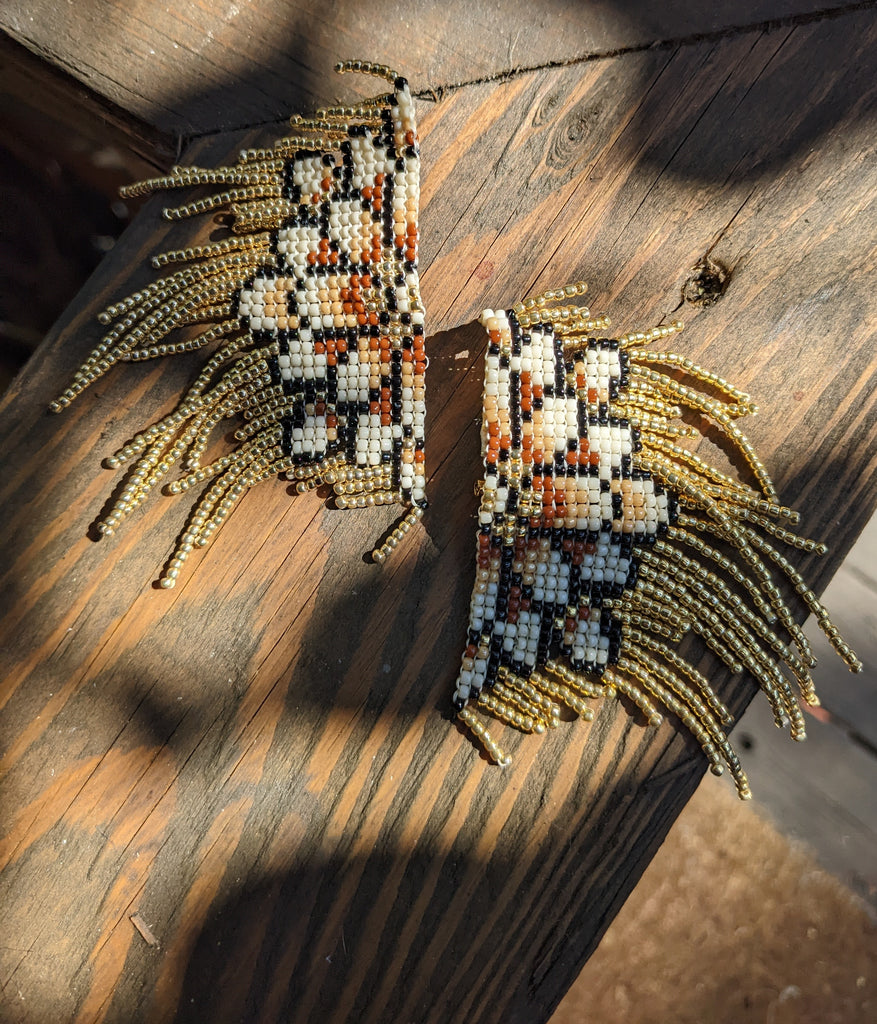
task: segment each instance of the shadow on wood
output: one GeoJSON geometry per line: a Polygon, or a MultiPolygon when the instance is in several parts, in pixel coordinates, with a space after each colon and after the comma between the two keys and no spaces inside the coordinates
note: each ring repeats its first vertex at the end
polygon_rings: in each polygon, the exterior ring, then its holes
{"type": "MultiPolygon", "coordinates": [[[[730,0],[704,6],[687,0],[668,0],[658,8],[644,0],[604,0],[600,3],[554,0],[542,4],[537,15],[520,0],[502,0],[488,4],[455,0],[441,5],[380,0],[366,7],[345,1],[331,7],[267,0],[256,8],[246,5],[200,5],[196,16],[188,3],[170,3],[144,17],[141,11],[110,0],[60,6],[49,0],[9,0],[0,25],[15,40],[94,91],[93,103],[103,116],[130,121],[133,136],[190,136],[264,123],[333,99],[338,93],[330,71],[338,59],[365,59],[389,64],[410,78],[414,88],[425,93],[486,79],[501,80],[522,70],[597,60],[657,50],[666,56],[680,47],[705,46],[707,52],[742,35],[754,38],[767,32],[780,41],[797,27],[807,31],[813,23],[831,31],[832,21],[847,27],[835,54],[849,54],[851,16],[864,5],[850,2],[829,8],[823,0],[730,0]]],[[[846,108],[848,94],[837,96],[846,108]]]]}
{"type": "MultiPolygon", "coordinates": [[[[722,301],[691,312],[677,349],[751,391],[764,412],[744,425],[790,505],[804,501],[803,531],[835,542],[820,569],[797,557],[823,583],[874,508],[877,422],[873,320],[874,163],[870,121],[875,93],[873,21],[865,12],[794,32],[778,51],[772,34],[643,53],[458,90],[424,112],[423,293],[431,321],[428,445],[433,507],[382,572],[362,557],[391,522],[393,510],[327,511],[316,493],[291,498],[284,483],[265,483],[245,499],[173,592],[149,589],[183,524],[187,500],[155,497],[113,538],[95,544],[85,532],[115,482],[100,460],[176,403],[199,361],[182,357],[112,372],[57,419],[43,412],[98,335],[95,311],[150,278],[144,258],[164,245],[189,245],[212,227],[161,222],[149,203],[16,382],[0,408],[3,621],[0,885],[0,1015],[29,1024],[65,1019],[147,1020],[158,1005],[184,1019],[193,996],[221,1016],[217,986],[237,971],[228,1005],[248,1012],[292,1000],[340,1023],[350,1011],[443,1020],[449,1008],[475,1022],[544,1020],[636,880],[703,772],[703,760],[669,723],[652,733],[618,705],[602,705],[592,726],[566,725],[539,739],[512,738],[513,769],[491,769],[443,716],[463,641],[472,574],[481,342],[476,313],[579,276],[592,279],[595,309],[609,308],[621,330],[675,314],[686,275],[707,249],[734,271],[722,301]],[[758,84],[776,61],[794,67],[795,109],[773,106],[758,84]],[[845,24],[863,48],[860,65],[839,64],[836,27],[845,24]],[[339,944],[357,957],[337,986],[331,969],[339,944]],[[568,127],[598,97],[580,145],[570,143],[568,127]],[[150,948],[128,918],[137,912],[162,945],[150,948]],[[827,133],[803,158],[811,126],[827,133]]],[[[254,137],[244,134],[199,140],[186,157],[216,163],[254,137]]],[[[752,687],[734,681],[732,708],[745,706],[752,687]]]]}

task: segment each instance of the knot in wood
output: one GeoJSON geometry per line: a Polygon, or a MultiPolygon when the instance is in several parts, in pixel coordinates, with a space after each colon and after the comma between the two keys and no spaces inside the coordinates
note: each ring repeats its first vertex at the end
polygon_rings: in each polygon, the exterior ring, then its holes
{"type": "Polygon", "coordinates": [[[682,299],[691,304],[707,307],[713,305],[724,295],[731,278],[731,272],[725,265],[705,255],[692,269],[682,288],[682,299]]]}

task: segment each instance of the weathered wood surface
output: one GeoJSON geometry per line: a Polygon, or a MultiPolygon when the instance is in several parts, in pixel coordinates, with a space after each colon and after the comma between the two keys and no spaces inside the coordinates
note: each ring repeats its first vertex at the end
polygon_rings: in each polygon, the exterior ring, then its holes
{"type": "Polygon", "coordinates": [[[146,160],[150,174],[157,167],[169,167],[180,153],[180,137],[144,121],[97,93],[61,65],[42,58],[0,31],[0,115],[6,138],[10,138],[10,122],[24,122],[26,133],[49,122],[51,130],[45,131],[46,149],[54,149],[53,154],[63,168],[67,166],[67,147],[72,143],[91,153],[113,145],[128,163],[146,160]]]}
{"type": "MultiPolygon", "coordinates": [[[[877,427],[874,275],[877,180],[873,143],[877,30],[868,11],[842,19],[539,72],[455,91],[433,107],[423,104],[423,292],[431,323],[428,448],[432,509],[383,571],[362,557],[393,516],[391,510],[333,511],[315,494],[291,498],[283,482],[260,484],[172,593],[151,587],[187,514],[185,501],[156,496],[117,537],[95,544],[87,530],[116,481],[99,460],[172,403],[195,371],[196,359],[120,368],[58,418],[43,411],[97,337],[96,309],[149,277],[144,256],[166,240],[185,245],[196,227],[161,223],[150,203],[18,380],[0,412],[5,467],[2,482],[3,583],[0,892],[0,1018],[25,1024],[65,1021],[545,1021],[637,879],[704,771],[700,753],[668,723],[652,733],[622,705],[603,705],[591,726],[569,723],[541,739],[503,735],[516,761],[506,773],[489,766],[446,718],[471,588],[482,337],[471,321],[483,305],[503,305],[536,288],[583,276],[620,327],[676,315],[686,273],[707,250],[733,270],[726,296],[709,309],[687,308],[679,349],[752,390],[763,411],[747,427],[788,502],[803,508],[805,530],[832,544],[828,558],[792,557],[821,590],[874,508],[877,427]],[[152,946],[129,918],[136,914],[158,941],[152,946]]],[[[221,160],[240,146],[241,135],[199,142],[188,157],[221,160]]],[[[742,710],[752,693],[709,667],[734,709],[742,710]]]]}
{"type": "Polygon", "coordinates": [[[122,111],[131,118],[132,134],[141,140],[146,125],[172,136],[234,128],[280,118],[291,109],[323,103],[337,95],[330,69],[338,59],[380,60],[407,74],[416,90],[436,89],[527,68],[689,40],[708,34],[719,37],[765,21],[802,20],[864,5],[834,0],[723,0],[710,4],[693,4],[688,0],[667,0],[658,6],[645,0],[601,0],[584,4],[569,0],[548,0],[535,9],[521,0],[418,2],[399,0],[374,5],[345,0],[331,4],[282,0],[172,0],[166,3],[91,0],[87,3],[59,3],[55,0],[6,0],[0,11],[0,29],[55,68],[67,73],[90,90],[107,115],[122,111]]]}

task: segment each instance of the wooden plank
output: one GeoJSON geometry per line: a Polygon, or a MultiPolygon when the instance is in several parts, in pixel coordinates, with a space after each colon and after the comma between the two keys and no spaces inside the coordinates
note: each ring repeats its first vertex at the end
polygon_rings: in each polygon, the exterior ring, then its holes
{"type": "MultiPolygon", "coordinates": [[[[142,260],[167,237],[185,245],[198,226],[161,224],[150,203],[15,384],[0,410],[3,571],[0,874],[1,1013],[20,1021],[298,1020],[545,1021],[629,892],[704,771],[699,752],[668,723],[650,733],[620,705],[602,705],[591,727],[566,725],[542,739],[504,737],[516,760],[507,773],[489,767],[446,719],[470,594],[482,334],[470,321],[478,309],[511,301],[538,284],[586,276],[619,322],[647,324],[675,311],[687,272],[709,247],[732,268],[731,285],[717,305],[692,312],[680,349],[753,390],[765,410],[749,429],[790,503],[804,503],[806,530],[833,543],[828,559],[793,558],[822,587],[875,506],[874,222],[877,181],[870,131],[875,95],[875,26],[867,13],[839,21],[522,75],[503,85],[459,89],[424,115],[424,294],[431,321],[429,450],[432,510],[383,571],[361,558],[393,513],[327,511],[316,494],[290,498],[284,483],[259,485],[173,592],[150,588],[186,515],[180,500],[153,500],[117,537],[95,544],[86,533],[112,484],[99,459],[173,402],[196,366],[185,358],[115,371],[57,419],[42,411],[98,336],[95,309],[149,277],[142,260]],[[137,914],[159,944],[150,947],[130,922],[137,914]],[[834,58],[851,37],[857,47],[842,64],[834,58]]],[[[203,141],[187,155],[204,161],[225,158],[244,141],[236,135],[203,141]]],[[[752,691],[709,668],[738,712],[752,691]]]]}
{"type": "Polygon", "coordinates": [[[332,99],[338,90],[330,71],[338,59],[365,59],[386,62],[408,76],[419,91],[506,74],[517,69],[639,49],[711,34],[718,37],[764,21],[805,20],[864,5],[816,0],[732,0],[693,6],[685,0],[668,0],[658,8],[644,0],[583,4],[561,0],[542,5],[538,18],[523,0],[473,3],[457,0],[439,5],[395,2],[375,8],[349,0],[331,5],[283,0],[249,3],[176,0],[156,6],[105,0],[61,5],[52,0],[7,0],[0,12],[0,29],[54,67],[62,70],[137,122],[168,134],[191,134],[261,123],[332,99]]]}
{"type": "Polygon", "coordinates": [[[42,339],[135,211],[135,205],[109,200],[124,183],[156,173],[155,167],[131,155],[129,136],[86,113],[71,92],[69,80],[61,90],[58,80],[63,77],[0,34],[0,191],[4,198],[3,245],[3,273],[0,280],[0,389],[4,389],[42,339]]]}
{"type": "Polygon", "coordinates": [[[66,167],[65,150],[75,144],[91,152],[107,146],[118,146],[121,160],[136,164],[144,160],[153,168],[169,166],[180,152],[179,136],[148,124],[90,88],[61,65],[31,51],[0,31],[0,93],[4,122],[24,121],[33,130],[34,122],[49,122],[54,129],[44,137],[58,146],[58,160],[66,167]]]}

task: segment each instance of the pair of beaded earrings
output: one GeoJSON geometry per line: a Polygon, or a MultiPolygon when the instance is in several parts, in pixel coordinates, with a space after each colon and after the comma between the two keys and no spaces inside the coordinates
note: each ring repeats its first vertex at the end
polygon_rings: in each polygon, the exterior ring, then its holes
{"type": "MultiPolygon", "coordinates": [[[[767,694],[777,723],[802,740],[805,727],[796,688],[808,704],[818,704],[811,676],[813,652],[773,579],[777,570],[787,577],[849,668],[862,669],[816,597],[771,540],[811,551],[826,549],[787,530],[799,516],[781,505],[768,474],[734,420],[755,411],[749,397],[676,353],[648,348],[681,329],[680,323],[610,340],[597,336],[609,325],[576,301],[585,285],[576,283],[480,318],[488,334],[482,407],[483,480],[467,644],[453,697],[456,713],[498,765],[510,762],[485,725],[485,715],[529,733],[557,725],[562,706],[589,720],[588,698],[626,695],[657,725],[662,705],[693,732],[716,774],[729,767],[741,798],[750,795],[746,778],[723,729],[733,720],[705,677],[675,650],[684,635],[693,631],[732,671],[747,671],[767,694]],[[684,409],[698,414],[725,434],[751,468],[756,488],[716,470],[678,442],[700,432],[679,422],[684,409]]],[[[407,83],[386,67],[356,61],[336,66],[384,79],[391,89],[355,106],[330,107],[290,121],[297,133],[270,148],[244,151],[235,166],[181,169],[124,190],[129,197],[177,187],[219,184],[225,191],[163,212],[170,221],[219,209],[230,214],[230,236],[220,242],[156,255],[152,266],[180,268],[106,310],[100,320],[112,326],[52,408],[58,412],[117,362],[141,360],[213,346],[213,353],[175,411],[140,433],[109,460],[113,468],[134,460],[121,494],[98,525],[110,535],[177,464],[183,472],[168,488],[174,494],[205,484],[160,583],[172,588],[191,549],[206,545],[247,489],[278,472],[298,479],[298,491],[332,483],[337,508],[400,503],[403,518],[372,557],[381,564],[425,508],[425,325],[417,274],[419,158],[413,102],[407,83]],[[206,466],[200,462],[214,428],[231,416],[241,416],[236,449],[206,466]],[[182,341],[167,341],[173,331],[195,327],[182,341]]]]}

